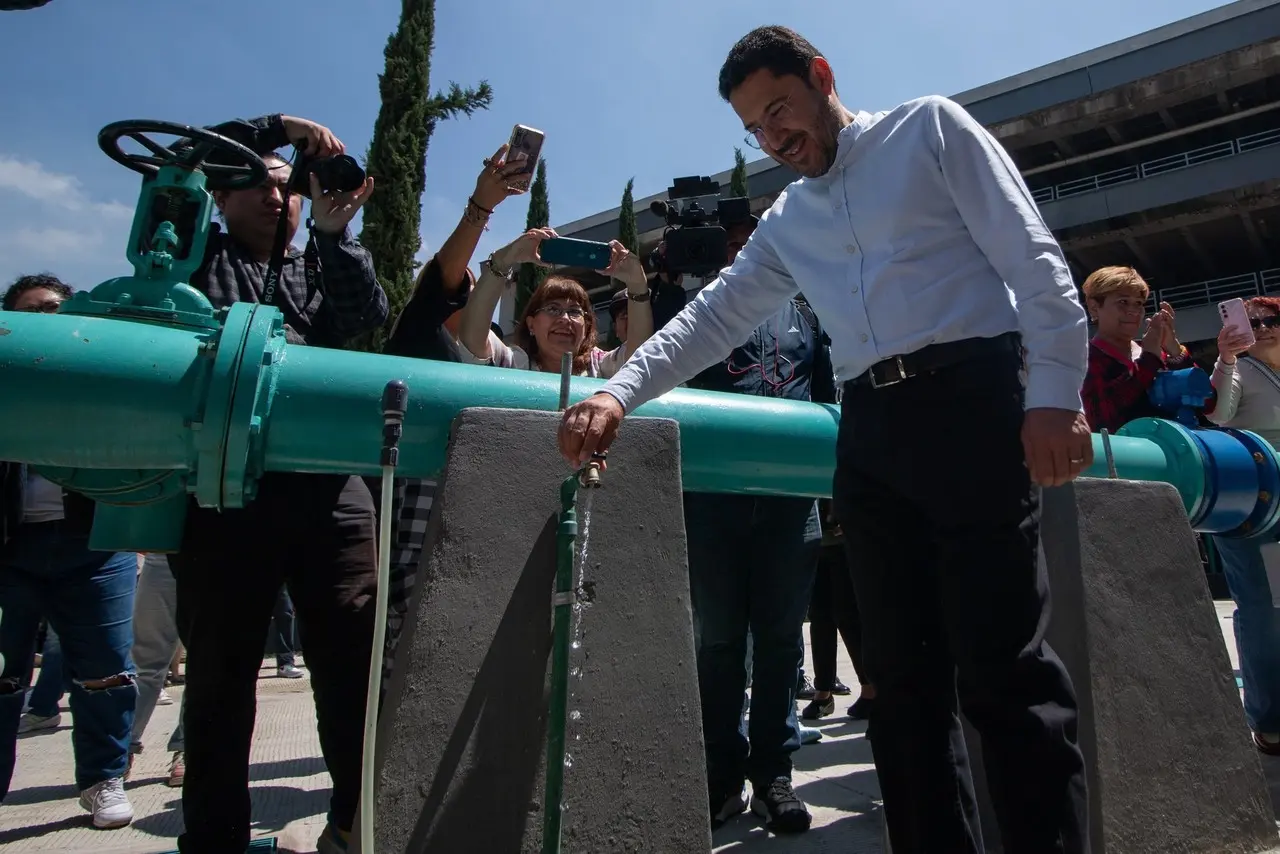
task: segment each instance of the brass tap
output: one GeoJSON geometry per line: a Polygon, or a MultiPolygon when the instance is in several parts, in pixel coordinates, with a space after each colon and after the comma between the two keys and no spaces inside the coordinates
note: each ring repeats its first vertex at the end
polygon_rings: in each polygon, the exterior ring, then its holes
{"type": "Polygon", "coordinates": [[[582,488],[599,488],[601,485],[601,477],[600,462],[592,460],[579,472],[579,483],[582,488]]]}

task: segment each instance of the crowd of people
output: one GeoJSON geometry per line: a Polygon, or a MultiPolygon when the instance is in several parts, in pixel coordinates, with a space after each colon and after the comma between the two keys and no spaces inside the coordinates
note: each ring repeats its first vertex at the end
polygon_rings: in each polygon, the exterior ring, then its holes
{"type": "MultiPolygon", "coordinates": [[[[774,832],[805,832],[812,816],[792,784],[792,753],[819,735],[804,724],[836,715],[836,695],[853,695],[835,671],[839,637],[854,663],[859,692],[847,715],[866,721],[895,852],[983,850],[958,711],[980,732],[1001,834],[1008,850],[1086,852],[1087,789],[1073,685],[1044,637],[1049,592],[1037,562],[1040,487],[1065,484],[1092,463],[1091,431],[1159,413],[1147,394],[1158,373],[1191,363],[1167,303],[1147,319],[1148,286],[1132,268],[1102,268],[1083,282],[1084,306],[1060,250],[1008,155],[968,113],[946,98],[926,97],[874,115],[845,108],[830,63],[801,35],[782,27],[759,27],[736,44],[721,69],[719,91],[748,129],[747,142],[802,175],[763,216],[725,224],[730,255],[718,278],[690,300],[660,249],[645,262],[615,240],[603,274],[619,285],[608,306],[617,345],[606,346],[584,283],[554,270],[536,287],[509,336],[490,320],[521,264],[543,265],[538,248],[555,230],[531,229],[471,267],[482,233],[527,164],[501,146],[484,163],[455,229],[422,269],[384,349],[398,356],[555,373],[568,353],[574,375],[607,379],[602,391],[565,412],[558,445],[572,465],[603,458],[625,412],[678,385],[721,392],[837,404],[841,410],[833,500],[686,494],[684,506],[710,823],[716,827],[751,808],[774,832]],[[814,678],[803,672],[805,618],[810,618],[814,678]],[[937,412],[952,413],[948,431],[936,431],[937,412]]],[[[179,646],[187,667],[168,783],[183,788],[182,852],[244,851],[251,831],[248,772],[257,680],[270,624],[289,625],[294,611],[315,698],[320,744],[334,786],[321,854],[346,851],[359,798],[364,699],[374,627],[376,516],[395,517],[386,657],[390,669],[419,569],[436,484],[401,480],[393,507],[380,507],[360,477],[269,473],[248,508],[216,512],[191,505],[180,550],[167,557],[89,551],[93,503],[20,465],[0,462],[4,491],[0,530],[0,796],[9,791],[19,728],[55,719],[47,694],[29,693],[41,624],[48,623],[40,679],[69,687],[79,799],[97,828],[125,827],[134,817],[124,785],[179,646]]],[[[347,227],[374,189],[374,178],[352,192],[326,192],[312,181],[308,225],[319,276],[292,245],[305,200],[290,192],[291,166],[274,151],[291,143],[315,157],[343,152],[341,140],[315,121],[275,115],[212,127],[264,156],[271,177],[260,187],[214,192],[219,217],[193,285],[217,307],[262,298],[281,216],[290,238],[276,295],[292,344],[333,347],[388,323],[388,303],[369,256],[347,227]]],[[[1235,601],[1248,721],[1260,751],[1280,756],[1280,634],[1260,548],[1248,540],[1218,542],[1235,601]]],[[[1280,300],[1250,301],[1256,344],[1223,330],[1208,419],[1280,440],[1280,300]]],[[[20,278],[3,296],[4,311],[57,311],[72,289],[44,273],[20,278]]],[[[277,675],[302,675],[282,638],[277,675]]]]}

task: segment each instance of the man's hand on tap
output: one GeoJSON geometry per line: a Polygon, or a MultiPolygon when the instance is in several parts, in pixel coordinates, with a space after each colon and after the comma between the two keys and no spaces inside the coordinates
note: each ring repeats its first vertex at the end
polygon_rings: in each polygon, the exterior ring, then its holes
{"type": "Polygon", "coordinates": [[[613,397],[605,393],[598,393],[570,407],[564,412],[558,434],[558,443],[561,453],[570,465],[578,469],[593,461],[599,462],[602,470],[606,468],[604,457],[617,432],[625,414],[621,404],[613,397]]]}

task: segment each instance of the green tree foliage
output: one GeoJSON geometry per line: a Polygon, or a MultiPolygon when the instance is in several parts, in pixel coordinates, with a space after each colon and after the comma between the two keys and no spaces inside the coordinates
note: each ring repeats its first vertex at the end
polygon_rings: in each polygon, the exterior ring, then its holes
{"type": "MultiPolygon", "coordinates": [[[[550,215],[547,189],[546,160],[542,158],[537,164],[535,179],[530,188],[528,213],[526,219],[526,230],[536,228],[547,227],[550,223],[550,215]]],[[[549,274],[547,268],[530,263],[522,264],[518,273],[515,310],[515,316],[517,320],[522,317],[524,309],[533,293],[549,274]]]]}
{"type": "Polygon", "coordinates": [[[749,197],[747,177],[746,161],[742,150],[735,147],[735,164],[730,179],[730,197],[749,197]]]}
{"type": "Polygon", "coordinates": [[[438,122],[489,107],[493,90],[485,80],[472,89],[453,84],[432,96],[430,88],[430,64],[434,35],[434,0],[403,0],[399,26],[389,38],[384,51],[385,67],[379,78],[381,101],[365,168],[375,179],[377,190],[363,209],[363,226],[359,240],[370,251],[391,307],[387,327],[351,342],[353,349],[379,351],[385,341],[386,333],[412,294],[416,255],[420,249],[421,198],[425,187],[425,161],[430,138],[438,122]]]}
{"type": "Polygon", "coordinates": [[[634,178],[628,180],[622,198],[619,219],[619,242],[631,252],[637,254],[639,253],[639,241],[635,215],[633,194],[634,178]]]}

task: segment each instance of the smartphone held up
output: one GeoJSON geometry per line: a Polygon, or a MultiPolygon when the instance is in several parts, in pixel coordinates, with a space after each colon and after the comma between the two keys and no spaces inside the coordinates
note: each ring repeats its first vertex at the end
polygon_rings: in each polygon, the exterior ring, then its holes
{"type": "Polygon", "coordinates": [[[1256,341],[1252,326],[1244,300],[1239,298],[1222,301],[1218,307],[1223,326],[1232,329],[1234,334],[1244,336],[1249,346],[1253,346],[1256,341]]]}
{"type": "Polygon", "coordinates": [[[505,158],[507,163],[514,164],[518,159],[524,163],[522,169],[510,178],[510,189],[528,190],[532,182],[545,137],[543,131],[517,123],[513,129],[508,145],[508,151],[505,158]]]}

